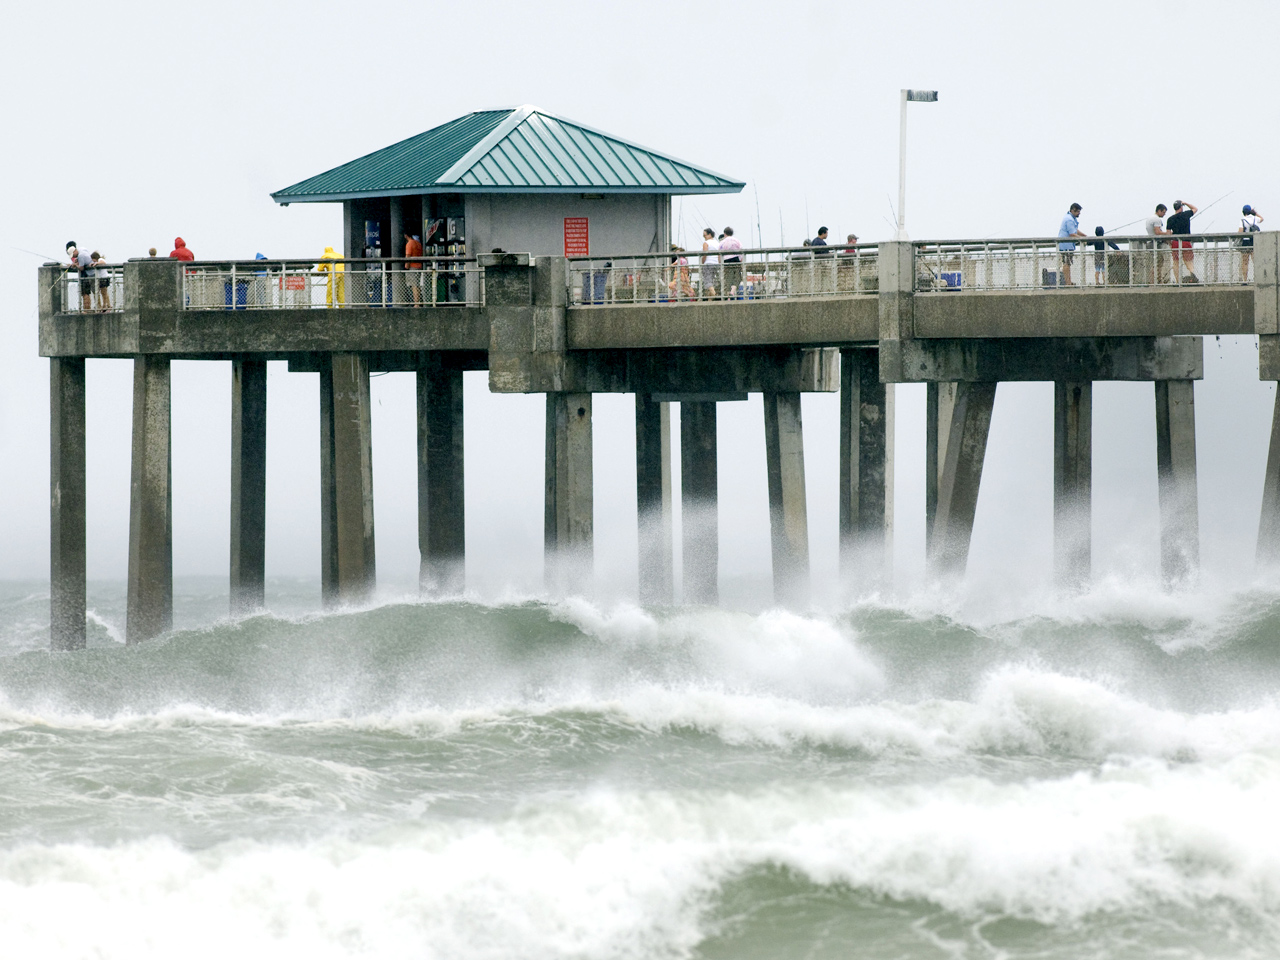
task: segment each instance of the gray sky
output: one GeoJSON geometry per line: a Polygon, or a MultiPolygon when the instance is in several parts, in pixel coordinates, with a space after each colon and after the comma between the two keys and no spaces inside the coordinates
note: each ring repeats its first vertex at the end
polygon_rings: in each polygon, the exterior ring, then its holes
{"type": "MultiPolygon", "coordinates": [[[[117,261],[184,238],[200,258],[313,255],[341,240],[340,205],[274,206],[267,193],[472,110],[528,103],[747,181],[742,195],[677,199],[676,222],[688,241],[705,221],[793,244],[827,224],[836,237],[888,238],[897,185],[898,88],[938,88],[939,103],[911,107],[908,227],[914,239],[1052,234],[1069,202],[1083,203],[1082,225],[1113,227],[1145,216],[1157,201],[1225,199],[1196,223],[1203,229],[1233,229],[1242,202],[1273,211],[1278,128],[1263,85],[1275,59],[1280,14],[1274,4],[1131,3],[1087,6],[1016,3],[503,3],[433,4],[231,3],[212,5],[128,3],[89,7],[23,4],[5,10],[9,48],[1,61],[6,137],[0,193],[5,298],[0,325],[7,374],[0,383],[0,578],[47,577],[47,363],[36,356],[36,258],[15,248],[57,255],[71,237],[117,261]]],[[[481,375],[468,377],[468,533],[473,574],[529,587],[541,545],[542,397],[488,397],[481,375]]],[[[1207,344],[1206,381],[1198,386],[1202,521],[1207,563],[1225,573],[1249,567],[1273,391],[1257,381],[1254,342],[1207,344]]],[[[1052,391],[1041,384],[1001,387],[975,537],[974,580],[1007,585],[1010,575],[1042,579],[1049,555],[1052,391]]],[[[178,363],[174,373],[175,572],[224,574],[227,569],[229,365],[178,363]]],[[[1095,395],[1095,530],[1102,569],[1153,568],[1155,559],[1154,413],[1150,385],[1105,385],[1095,395]]],[[[313,576],[318,568],[317,378],[271,367],[268,573],[313,576]]],[[[124,577],[127,535],[130,365],[122,360],[89,363],[90,577],[124,577]]],[[[380,574],[404,581],[415,573],[412,379],[395,374],[374,381],[375,479],[380,574]]],[[[759,577],[768,567],[759,399],[721,409],[724,572],[759,577]]],[[[634,474],[630,397],[596,401],[597,545],[603,582],[624,585],[634,564],[634,474]]],[[[918,568],[923,534],[923,387],[899,390],[898,555],[905,577],[918,568]]],[[[834,567],[835,399],[809,396],[805,408],[814,568],[834,567]]]]}

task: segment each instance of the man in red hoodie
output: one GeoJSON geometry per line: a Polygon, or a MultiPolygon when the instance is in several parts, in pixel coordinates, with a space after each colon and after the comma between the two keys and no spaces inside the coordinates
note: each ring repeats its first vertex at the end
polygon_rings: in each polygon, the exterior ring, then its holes
{"type": "Polygon", "coordinates": [[[172,259],[177,259],[181,261],[194,261],[195,257],[191,250],[188,249],[184,241],[180,236],[175,239],[175,248],[168,257],[172,259]]]}

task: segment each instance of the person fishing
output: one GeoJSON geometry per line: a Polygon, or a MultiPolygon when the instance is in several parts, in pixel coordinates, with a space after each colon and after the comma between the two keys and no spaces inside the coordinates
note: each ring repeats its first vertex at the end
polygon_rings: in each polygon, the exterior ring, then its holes
{"type": "Polygon", "coordinates": [[[67,242],[65,251],[70,261],[69,268],[77,271],[79,290],[82,302],[82,312],[87,313],[92,312],[92,302],[94,291],[94,271],[92,267],[92,257],[79,251],[76,242],[72,240],[67,242]]]}
{"type": "Polygon", "coordinates": [[[1191,232],[1191,219],[1197,212],[1197,207],[1191,203],[1178,200],[1173,203],[1174,213],[1167,218],[1166,225],[1169,233],[1173,234],[1175,239],[1171,240],[1173,268],[1173,278],[1175,283],[1184,282],[1182,278],[1182,269],[1185,264],[1187,283],[1199,283],[1193,269],[1194,259],[1191,240],[1178,238],[1188,238],[1191,232]]]}
{"type": "Polygon", "coordinates": [[[1246,234],[1240,241],[1241,251],[1240,281],[1247,284],[1253,245],[1252,233],[1261,231],[1261,224],[1264,219],[1256,209],[1249,204],[1245,204],[1242,209],[1241,225],[1237,232],[1246,234]]]}

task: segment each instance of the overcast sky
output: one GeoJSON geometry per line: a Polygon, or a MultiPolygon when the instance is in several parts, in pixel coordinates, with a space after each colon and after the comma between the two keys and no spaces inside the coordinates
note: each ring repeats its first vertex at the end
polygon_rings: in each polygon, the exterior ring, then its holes
{"type": "MultiPolygon", "coordinates": [[[[705,222],[795,244],[822,225],[872,241],[888,238],[897,189],[898,88],[938,88],[939,103],[911,106],[907,221],[913,239],[1052,234],[1069,202],[1083,203],[1082,225],[1112,228],[1145,216],[1157,201],[1220,202],[1196,224],[1232,230],[1242,202],[1273,211],[1278,132],[1270,86],[1280,14],[1265,2],[1124,4],[735,2],[661,3],[230,3],[11,4],[5,11],[7,50],[0,62],[6,138],[0,191],[4,297],[0,325],[7,374],[0,383],[0,578],[48,576],[48,364],[36,355],[36,255],[59,255],[68,238],[119,261],[184,237],[198,257],[311,256],[341,241],[340,204],[274,206],[269,192],[473,110],[528,103],[746,181],[742,195],[676,200],[677,236],[689,241],[705,222]]],[[[542,397],[489,397],[483,375],[467,377],[468,536],[476,581],[530,586],[541,546],[542,397]]],[[[1206,380],[1197,386],[1203,539],[1210,568],[1239,573],[1250,564],[1273,391],[1257,381],[1253,339],[1206,345],[1206,380]]],[[[1049,559],[1052,388],[1041,384],[1000,387],[975,541],[974,578],[1043,577],[1049,559]]],[[[225,575],[228,549],[229,365],[177,363],[174,370],[175,572],[225,575]]],[[[1149,568],[1155,561],[1154,402],[1149,385],[1101,385],[1095,395],[1095,521],[1098,566],[1107,571],[1149,568]]],[[[318,568],[318,378],[271,366],[268,573],[314,576],[318,568]]],[[[127,543],[130,363],[89,363],[89,576],[123,578],[127,543]]],[[[374,381],[375,478],[379,572],[386,580],[411,581],[416,569],[412,378],[393,374],[374,381]]],[[[720,407],[725,574],[752,578],[768,571],[760,400],[720,407]]],[[[597,540],[602,582],[624,592],[634,564],[634,473],[630,397],[608,397],[596,404],[597,540]]],[[[918,568],[923,534],[923,387],[899,390],[898,556],[905,575],[918,568]]],[[[805,398],[814,568],[834,568],[835,398],[805,398]]]]}

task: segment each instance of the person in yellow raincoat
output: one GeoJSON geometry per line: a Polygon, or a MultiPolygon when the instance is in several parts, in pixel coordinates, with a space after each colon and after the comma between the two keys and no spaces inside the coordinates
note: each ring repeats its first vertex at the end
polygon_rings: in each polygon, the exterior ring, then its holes
{"type": "Polygon", "coordinates": [[[321,262],[316,265],[316,271],[325,271],[328,275],[326,291],[326,305],[331,308],[336,305],[340,307],[345,303],[345,280],[343,260],[342,255],[337,254],[332,246],[326,246],[321,262]]]}

